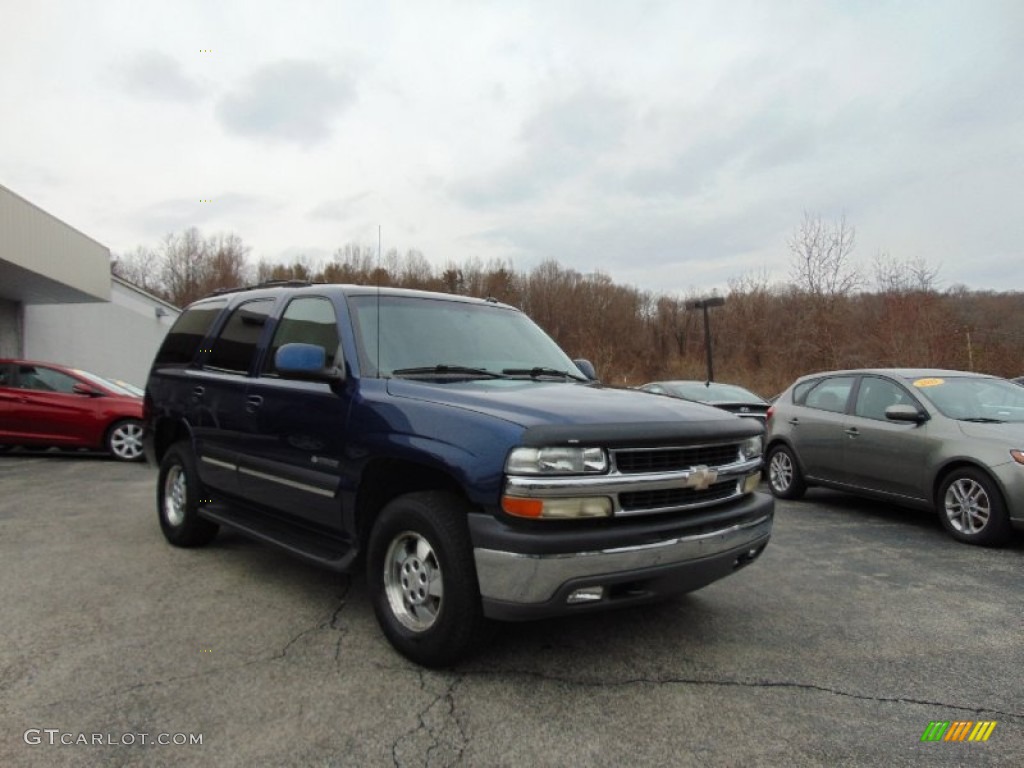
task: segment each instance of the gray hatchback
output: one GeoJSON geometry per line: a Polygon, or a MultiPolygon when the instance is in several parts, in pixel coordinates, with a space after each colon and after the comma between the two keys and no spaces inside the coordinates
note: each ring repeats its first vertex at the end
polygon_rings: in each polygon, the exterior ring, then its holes
{"type": "Polygon", "coordinates": [[[935,508],[946,530],[957,540],[980,545],[999,545],[1010,539],[1012,528],[1024,529],[1024,388],[997,377],[958,371],[903,369],[864,369],[820,373],[801,377],[778,398],[768,413],[767,481],[775,497],[798,499],[810,485],[824,486],[916,507],[935,508]]]}

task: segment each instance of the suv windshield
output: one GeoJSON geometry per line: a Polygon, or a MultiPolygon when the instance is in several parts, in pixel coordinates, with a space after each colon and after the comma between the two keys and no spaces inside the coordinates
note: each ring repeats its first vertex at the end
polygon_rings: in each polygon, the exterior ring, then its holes
{"type": "Polygon", "coordinates": [[[359,345],[361,367],[367,376],[438,375],[466,378],[500,375],[529,375],[536,372],[555,374],[562,371],[575,378],[582,378],[579,370],[551,338],[525,315],[506,306],[416,297],[376,296],[369,295],[350,298],[351,313],[359,345]]]}
{"type": "Polygon", "coordinates": [[[957,420],[988,422],[1024,422],[1024,389],[1005,380],[993,378],[956,377],[952,378],[924,378],[912,382],[916,392],[932,403],[944,415],[957,420]]]}

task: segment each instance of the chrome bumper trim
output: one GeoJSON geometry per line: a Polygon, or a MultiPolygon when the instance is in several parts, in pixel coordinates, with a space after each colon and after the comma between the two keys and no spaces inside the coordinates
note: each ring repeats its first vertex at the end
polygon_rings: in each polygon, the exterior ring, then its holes
{"type": "Polygon", "coordinates": [[[767,515],[756,520],[736,525],[714,532],[674,538],[642,545],[596,551],[543,555],[533,555],[479,548],[473,549],[481,595],[486,599],[523,604],[542,603],[551,599],[558,589],[571,580],[589,577],[609,576],[641,569],[683,564],[753,544],[769,536],[772,528],[772,515],[767,515]]]}

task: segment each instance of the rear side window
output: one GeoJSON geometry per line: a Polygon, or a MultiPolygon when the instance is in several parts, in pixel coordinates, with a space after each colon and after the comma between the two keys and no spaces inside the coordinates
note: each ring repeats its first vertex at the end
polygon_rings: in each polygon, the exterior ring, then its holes
{"type": "Polygon", "coordinates": [[[75,385],[79,382],[72,377],[59,371],[41,366],[21,365],[19,369],[19,388],[47,392],[57,392],[71,394],[75,385]]]}
{"type": "Polygon", "coordinates": [[[334,366],[339,343],[335,310],[330,301],[320,297],[306,297],[294,299],[290,302],[278,323],[267,358],[263,366],[265,373],[276,374],[274,359],[277,351],[282,345],[290,343],[303,343],[317,345],[325,349],[325,366],[330,367],[334,366]]]}
{"type": "Polygon", "coordinates": [[[841,413],[845,411],[847,402],[854,383],[854,377],[833,377],[820,380],[807,394],[803,403],[806,407],[832,412],[841,413]]]}
{"type": "Polygon", "coordinates": [[[188,365],[193,361],[202,341],[208,334],[215,320],[226,304],[226,299],[194,306],[184,311],[173,325],[156,356],[155,365],[188,365]]]}
{"type": "Polygon", "coordinates": [[[233,310],[220,334],[212,343],[212,348],[206,360],[205,367],[231,373],[247,373],[255,353],[267,319],[273,307],[274,299],[260,299],[241,304],[233,310]]]}

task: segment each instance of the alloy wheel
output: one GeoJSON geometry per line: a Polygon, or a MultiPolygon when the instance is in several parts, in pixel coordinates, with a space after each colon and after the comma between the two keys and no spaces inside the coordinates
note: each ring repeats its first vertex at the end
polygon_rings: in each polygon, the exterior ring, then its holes
{"type": "Polygon", "coordinates": [[[182,525],[186,516],[187,486],[185,473],[181,465],[175,465],[167,473],[164,488],[164,516],[169,524],[176,527],[182,525]]]}
{"type": "Polygon", "coordinates": [[[769,468],[769,477],[772,488],[778,491],[785,491],[792,485],[794,470],[793,463],[789,455],[783,451],[778,451],[772,456],[769,468]]]}
{"type": "Polygon", "coordinates": [[[396,536],[389,546],[384,562],[384,584],[389,604],[394,615],[402,625],[411,630],[421,632],[431,628],[438,618],[443,598],[443,584],[441,568],[436,553],[428,540],[415,532],[407,531],[396,536]]]}
{"type": "Polygon", "coordinates": [[[143,452],[143,430],[141,425],[136,422],[125,422],[116,426],[111,433],[109,443],[110,450],[119,460],[133,461],[139,459],[143,452]]]}
{"type": "Polygon", "coordinates": [[[966,535],[975,535],[982,531],[989,522],[992,510],[989,496],[985,488],[975,480],[969,477],[962,477],[950,484],[946,492],[944,502],[945,513],[951,526],[957,531],[966,535]]]}

